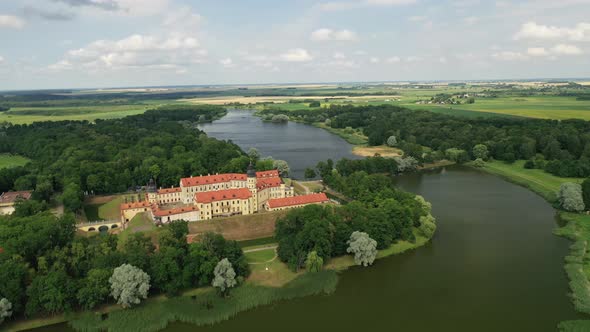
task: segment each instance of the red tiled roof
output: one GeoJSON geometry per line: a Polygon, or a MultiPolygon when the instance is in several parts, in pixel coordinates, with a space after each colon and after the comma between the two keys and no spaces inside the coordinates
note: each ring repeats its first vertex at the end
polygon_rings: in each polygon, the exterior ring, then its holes
{"type": "Polygon", "coordinates": [[[180,192],[183,190],[179,187],[175,187],[173,188],[162,188],[157,191],[158,194],[166,194],[171,193],[180,192]]]}
{"type": "Polygon", "coordinates": [[[279,177],[279,174],[278,170],[270,170],[268,171],[264,171],[256,172],[256,177],[259,178],[266,178],[279,177]]]}
{"type": "Polygon", "coordinates": [[[0,203],[13,203],[19,198],[26,200],[30,199],[32,192],[30,191],[8,191],[10,192],[6,192],[1,195],[0,196],[0,203]]]}
{"type": "Polygon", "coordinates": [[[200,210],[195,206],[187,206],[170,209],[166,209],[160,210],[158,206],[154,205],[153,209],[153,213],[154,215],[159,217],[171,215],[181,214],[196,211],[200,210]]]}
{"type": "Polygon", "coordinates": [[[151,207],[151,203],[147,201],[139,201],[141,202],[124,203],[120,205],[120,209],[123,210],[133,209],[140,208],[151,207]]]}
{"type": "Polygon", "coordinates": [[[229,173],[227,174],[222,174],[202,176],[186,178],[182,178],[181,181],[182,186],[187,187],[203,185],[221,183],[225,182],[229,182],[232,180],[238,180],[247,181],[247,175],[245,174],[229,173]]]}
{"type": "Polygon", "coordinates": [[[240,188],[236,189],[233,189],[214,191],[195,193],[195,199],[197,203],[210,203],[214,201],[218,201],[236,199],[246,199],[251,197],[252,193],[246,188],[240,188]]]}
{"type": "Polygon", "coordinates": [[[270,208],[277,208],[289,206],[293,206],[307,204],[317,203],[321,203],[329,201],[329,200],[325,193],[316,193],[312,194],[297,196],[283,198],[273,199],[268,200],[268,204],[270,208]]]}
{"type": "Polygon", "coordinates": [[[258,178],[257,181],[256,185],[258,190],[260,190],[272,187],[277,187],[281,185],[282,184],[282,180],[280,178],[276,177],[271,177],[273,178],[258,178]]]}

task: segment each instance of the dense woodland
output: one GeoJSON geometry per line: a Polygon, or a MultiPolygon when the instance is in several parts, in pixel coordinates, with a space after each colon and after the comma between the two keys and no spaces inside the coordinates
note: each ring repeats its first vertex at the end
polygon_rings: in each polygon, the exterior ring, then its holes
{"type": "Polygon", "coordinates": [[[250,273],[241,249],[235,241],[226,241],[221,235],[205,234],[200,242],[187,244],[188,227],[186,222],[179,221],[171,223],[158,232],[158,251],[154,246],[151,238],[141,233],[133,233],[123,241],[116,235],[95,236],[90,238],[75,236],[75,220],[71,214],[60,217],[44,212],[33,216],[20,217],[16,215],[0,217],[0,294],[12,303],[13,317],[60,313],[78,309],[92,309],[102,304],[115,302],[110,296],[111,288],[109,281],[114,269],[124,264],[130,264],[143,270],[150,276],[150,294],[164,293],[174,296],[185,288],[211,285],[216,264],[224,258],[228,258],[234,268],[239,283],[250,273]]]}
{"type": "Polygon", "coordinates": [[[299,209],[292,210],[283,218],[277,221],[276,237],[279,242],[278,253],[280,259],[285,262],[293,269],[303,268],[307,255],[314,250],[325,262],[331,257],[346,255],[349,240],[353,232],[357,231],[366,233],[377,242],[377,249],[384,249],[401,240],[413,242],[416,240],[415,228],[419,235],[429,238],[433,234],[436,227],[430,212],[430,205],[422,197],[396,189],[392,177],[381,173],[397,168],[394,160],[377,157],[360,162],[343,160],[336,165],[330,160],[318,164],[317,169],[326,184],[344,194],[353,201],[342,206],[322,206],[314,205],[299,209]]]}
{"type": "Polygon", "coordinates": [[[543,169],[552,174],[564,177],[590,177],[590,122],[576,119],[558,121],[550,120],[495,117],[473,119],[421,111],[415,111],[389,105],[371,106],[344,106],[332,105],[331,107],[298,111],[270,111],[266,112],[283,113],[295,117],[303,118],[306,122],[324,122],[332,128],[342,129],[346,128],[359,129],[367,136],[369,145],[384,145],[392,135],[398,142],[396,146],[404,150],[405,154],[424,162],[428,162],[447,158],[460,163],[479,158],[473,151],[474,146],[481,144],[486,146],[485,157],[510,162],[520,159],[529,160],[528,166],[543,169]]]}
{"type": "Polygon", "coordinates": [[[250,159],[235,144],[210,138],[195,127],[197,123],[212,120],[224,114],[224,109],[212,107],[202,107],[197,110],[193,108],[187,109],[179,108],[148,111],[144,114],[113,120],[98,120],[94,123],[75,121],[53,122],[42,122],[29,125],[6,125],[0,128],[0,153],[18,154],[34,160],[26,166],[0,170],[0,192],[11,190],[35,190],[35,199],[48,201],[54,193],[63,193],[61,197],[66,208],[74,211],[80,209],[83,192],[99,194],[122,192],[144,185],[153,177],[160,186],[178,185],[180,177],[219,172],[244,172],[250,159]]]}

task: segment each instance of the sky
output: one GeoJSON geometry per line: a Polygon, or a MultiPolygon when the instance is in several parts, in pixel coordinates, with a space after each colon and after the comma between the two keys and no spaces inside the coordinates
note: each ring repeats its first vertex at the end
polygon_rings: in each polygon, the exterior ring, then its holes
{"type": "Polygon", "coordinates": [[[186,85],[332,82],[464,80],[590,77],[590,0],[525,0],[521,1],[455,0],[113,0],[0,0],[0,90],[186,85]]]}

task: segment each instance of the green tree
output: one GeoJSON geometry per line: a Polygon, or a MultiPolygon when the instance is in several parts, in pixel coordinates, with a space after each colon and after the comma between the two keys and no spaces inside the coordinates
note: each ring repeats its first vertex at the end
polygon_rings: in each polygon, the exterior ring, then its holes
{"type": "Polygon", "coordinates": [[[376,257],[377,253],[377,242],[369,237],[367,233],[355,231],[351,235],[350,239],[348,242],[349,246],[347,250],[348,253],[353,253],[355,261],[357,265],[369,266],[373,263],[376,257]]]}
{"type": "Polygon", "coordinates": [[[141,300],[147,298],[150,287],[150,276],[140,269],[128,264],[123,264],[115,269],[109,280],[111,287],[111,296],[113,296],[122,307],[127,308],[135,304],[139,304],[141,300]]]}
{"type": "Polygon", "coordinates": [[[89,310],[106,301],[110,293],[109,280],[112,273],[107,269],[91,269],[88,273],[87,277],[81,281],[81,286],[77,293],[78,303],[84,308],[89,310]]]}
{"type": "Polygon", "coordinates": [[[161,172],[161,168],[157,164],[153,164],[155,165],[150,166],[149,171],[150,174],[153,179],[159,179],[159,176],[161,172]]]}
{"type": "Polygon", "coordinates": [[[287,162],[283,160],[274,160],[273,165],[274,168],[278,170],[282,178],[283,177],[288,177],[290,172],[290,168],[287,162]]]}
{"type": "Polygon", "coordinates": [[[159,251],[152,256],[150,268],[150,275],[154,287],[165,292],[170,295],[177,295],[183,286],[183,275],[182,270],[183,260],[185,253],[183,249],[177,247],[171,246],[169,247],[161,247],[159,251]]]}
{"type": "Polygon", "coordinates": [[[237,283],[235,278],[236,274],[231,264],[227,258],[224,258],[217,264],[214,270],[214,278],[212,284],[213,287],[217,288],[222,296],[227,296],[229,289],[234,287],[237,283]]]}
{"type": "Polygon", "coordinates": [[[261,156],[259,150],[253,147],[248,150],[247,154],[251,161],[254,163],[259,160],[261,156]]]}
{"type": "Polygon", "coordinates": [[[560,205],[563,209],[567,211],[578,212],[583,211],[585,208],[584,202],[582,194],[582,185],[575,183],[568,182],[562,184],[559,191],[558,196],[559,201],[560,205]]]}
{"type": "Polygon", "coordinates": [[[314,169],[310,168],[306,168],[304,173],[304,177],[307,179],[312,179],[316,177],[317,175],[314,169]]]}
{"type": "Polygon", "coordinates": [[[478,159],[487,160],[488,158],[489,153],[488,148],[486,145],[482,144],[478,144],[474,146],[472,152],[475,159],[478,159]]]}
{"type": "Polygon", "coordinates": [[[0,300],[0,324],[2,324],[5,319],[11,317],[12,315],[12,305],[7,298],[3,298],[1,299],[0,300]]]}
{"type": "Polygon", "coordinates": [[[131,234],[123,244],[123,252],[125,253],[128,263],[139,268],[144,270],[148,268],[150,263],[150,256],[154,253],[155,247],[152,242],[151,238],[148,237],[139,231],[138,233],[131,234]]]}
{"type": "Polygon", "coordinates": [[[588,178],[582,183],[583,199],[585,206],[586,209],[590,209],[590,178],[588,178]]]}
{"type": "Polygon", "coordinates": [[[20,313],[23,311],[26,292],[26,282],[28,275],[28,266],[20,259],[10,258],[8,259],[0,260],[0,294],[11,301],[12,309],[15,313],[20,313]]]}
{"type": "Polygon", "coordinates": [[[305,263],[306,264],[306,268],[308,272],[318,272],[322,269],[323,263],[323,258],[319,256],[318,255],[316,251],[311,251],[307,256],[305,263]]]}
{"type": "Polygon", "coordinates": [[[28,301],[26,307],[27,315],[33,315],[39,313],[45,313],[54,314],[72,309],[75,301],[75,296],[76,292],[75,283],[63,270],[51,270],[45,275],[37,275],[33,280],[27,291],[28,301]]]}
{"type": "Polygon", "coordinates": [[[397,140],[396,136],[392,136],[394,135],[390,136],[387,140],[387,142],[386,142],[389,147],[393,147],[397,146],[397,140]]]}

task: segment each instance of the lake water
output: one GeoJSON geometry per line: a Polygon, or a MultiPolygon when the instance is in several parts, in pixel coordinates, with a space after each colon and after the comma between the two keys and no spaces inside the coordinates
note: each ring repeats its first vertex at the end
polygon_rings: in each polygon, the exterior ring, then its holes
{"type": "MultiPolygon", "coordinates": [[[[542,198],[523,188],[470,168],[453,166],[447,168],[400,176],[396,183],[403,189],[423,195],[433,206],[433,212],[438,224],[437,232],[430,243],[414,251],[376,261],[371,268],[355,267],[341,274],[335,294],[294,299],[242,313],[230,320],[205,328],[175,322],[164,330],[169,332],[202,331],[317,331],[466,331],[556,331],[556,325],[563,320],[585,318],[575,312],[568,296],[567,279],[563,269],[564,257],[568,251],[569,241],[551,234],[556,225],[555,212],[542,198]]],[[[220,120],[203,129],[215,136],[231,127],[233,131],[222,135],[238,137],[233,141],[244,147],[255,146],[263,152],[288,161],[300,169],[329,157],[323,144],[311,144],[308,136],[323,137],[326,133],[320,129],[296,124],[262,124],[257,120],[230,111],[230,119],[220,120]],[[304,132],[303,137],[286,135],[285,131],[304,132]],[[297,158],[277,152],[293,151],[297,158]],[[283,149],[284,137],[292,137],[283,149]],[[297,137],[308,143],[298,144],[297,137]]],[[[336,152],[345,156],[351,148],[337,138],[332,137],[337,143],[336,152]]],[[[38,331],[63,331],[67,327],[60,325],[38,331]]]]}
{"type": "Polygon", "coordinates": [[[315,166],[317,162],[332,159],[336,161],[342,158],[357,159],[351,152],[353,147],[343,139],[326,131],[304,124],[291,122],[285,123],[276,123],[264,122],[258,117],[253,116],[253,110],[230,110],[226,116],[211,123],[201,125],[198,127],[212,137],[223,140],[231,140],[245,151],[253,147],[259,150],[263,157],[271,156],[275,159],[286,160],[291,167],[291,176],[298,179],[303,179],[305,168],[315,166]]]}

